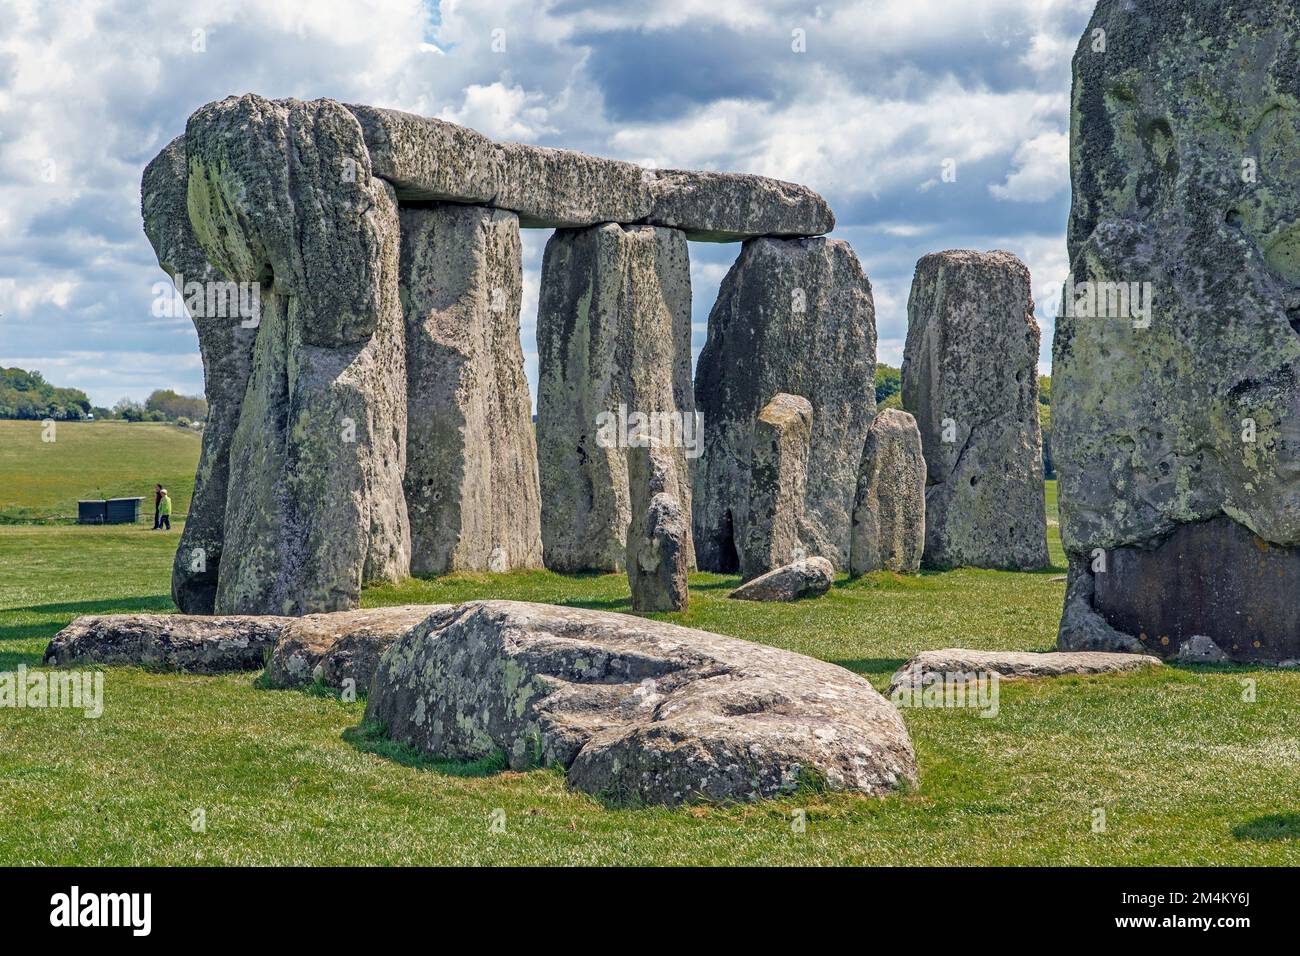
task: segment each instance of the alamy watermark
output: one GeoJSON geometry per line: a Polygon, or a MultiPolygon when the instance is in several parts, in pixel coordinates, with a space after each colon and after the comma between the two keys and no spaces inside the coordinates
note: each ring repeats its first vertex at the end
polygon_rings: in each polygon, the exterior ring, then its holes
{"type": "Polygon", "coordinates": [[[616,411],[604,411],[596,416],[596,443],[601,448],[657,447],[683,448],[688,459],[698,458],[702,453],[703,414],[699,412],[657,411],[653,412],[629,411],[626,404],[619,403],[616,411]]]}
{"type": "Polygon", "coordinates": [[[99,671],[30,671],[21,663],[15,672],[0,672],[0,708],[29,709],[43,709],[62,708],[83,710],[85,718],[98,719],[103,713],[104,673],[99,671]]]}
{"type": "Polygon", "coordinates": [[[1000,709],[1000,673],[992,671],[926,671],[913,673],[891,691],[891,701],[898,707],[946,709],[970,709],[978,711],[981,718],[996,718],[1000,709]]]}
{"type": "Polygon", "coordinates": [[[152,315],[159,318],[181,317],[180,304],[192,318],[238,318],[243,328],[257,328],[260,324],[261,302],[261,285],[256,282],[207,281],[186,281],[183,274],[177,273],[174,284],[164,281],[156,282],[152,288],[154,296],[152,315]]]}
{"type": "Polygon", "coordinates": [[[1151,327],[1154,308],[1154,291],[1152,282],[1096,282],[1086,281],[1066,286],[1064,300],[1064,316],[1075,318],[1110,318],[1131,320],[1135,329],[1146,329],[1151,327]]]}

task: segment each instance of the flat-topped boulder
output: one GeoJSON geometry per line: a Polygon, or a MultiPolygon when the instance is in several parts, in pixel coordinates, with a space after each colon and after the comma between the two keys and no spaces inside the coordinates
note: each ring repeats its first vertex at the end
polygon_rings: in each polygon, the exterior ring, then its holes
{"type": "Polygon", "coordinates": [[[229,616],[124,614],[78,617],[53,638],[45,651],[43,662],[48,665],[84,665],[93,664],[140,666],[150,669],[210,673],[260,669],[290,618],[258,615],[235,615],[229,616]]]}
{"type": "Polygon", "coordinates": [[[447,605],[402,605],[311,615],[286,620],[267,665],[266,679],[270,685],[280,687],[299,686],[316,682],[332,688],[343,688],[350,679],[354,690],[365,693],[368,689],[382,653],[404,633],[447,605]]]}
{"type": "Polygon", "coordinates": [[[882,795],[917,782],[913,746],[898,712],[867,681],[840,667],[773,647],[628,615],[508,601],[479,601],[437,612],[395,642],[384,654],[369,695],[366,719],[383,723],[390,737],[440,759],[475,760],[503,750],[514,770],[540,765],[565,767],[567,786],[616,802],[673,805],[691,801],[738,801],[789,794],[808,781],[820,781],[833,790],[882,795]]]}
{"type": "Polygon", "coordinates": [[[1143,654],[1096,652],[1049,652],[1043,653],[951,648],[922,652],[909,660],[892,676],[889,694],[903,687],[920,688],[926,685],[929,675],[937,675],[939,679],[955,679],[958,675],[971,681],[995,673],[1002,679],[1012,679],[1128,672],[1161,665],[1159,658],[1143,654]]]}
{"type": "Polygon", "coordinates": [[[825,234],[834,228],[834,217],[822,196],[804,186],[750,174],[649,169],[627,162],[592,156],[572,150],[496,142],[478,132],[444,120],[358,104],[347,105],[362,126],[375,174],[391,183],[400,201],[449,201],[492,206],[517,212],[524,227],[571,228],[610,222],[666,226],[683,230],[689,239],[704,241],[737,241],[756,236],[804,236],[825,234]]]}

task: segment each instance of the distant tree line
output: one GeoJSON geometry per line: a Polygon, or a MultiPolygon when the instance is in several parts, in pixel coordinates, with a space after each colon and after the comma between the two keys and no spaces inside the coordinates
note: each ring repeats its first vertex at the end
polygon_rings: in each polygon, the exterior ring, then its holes
{"type": "Polygon", "coordinates": [[[171,422],[184,425],[205,421],[207,414],[207,403],[202,397],[180,395],[172,389],[156,389],[143,403],[127,398],[120,399],[111,409],[92,405],[87,395],[80,389],[56,387],[47,382],[40,372],[16,368],[0,368],[0,419],[70,420],[111,419],[130,421],[171,422]]]}

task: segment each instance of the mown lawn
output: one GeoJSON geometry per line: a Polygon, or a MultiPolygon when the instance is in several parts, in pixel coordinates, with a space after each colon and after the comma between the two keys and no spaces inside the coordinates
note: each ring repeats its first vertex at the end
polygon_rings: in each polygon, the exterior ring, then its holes
{"type": "MultiPolygon", "coordinates": [[[[1300,672],[1164,667],[1156,672],[1002,685],[999,716],[990,720],[962,710],[905,710],[923,775],[918,791],[881,800],[817,794],[748,806],[613,810],[565,788],[559,772],[493,773],[491,767],[438,764],[389,753],[350,732],[360,721],[364,705],[296,691],[258,691],[254,674],[195,678],[118,667],[106,670],[105,713],[96,721],[65,710],[0,710],[0,864],[398,864],[1124,864],[1300,864],[1300,672]],[[505,832],[491,832],[492,813],[505,811],[505,832]],[[806,833],[791,827],[796,809],[807,812],[806,833]],[[206,832],[193,832],[192,813],[206,813],[206,832]],[[1255,702],[1242,700],[1246,680],[1255,682],[1255,702]],[[1098,809],[1105,810],[1105,831],[1093,832],[1098,809]]],[[[669,619],[812,654],[861,673],[882,690],[899,662],[919,649],[958,645],[1044,650],[1052,647],[1063,586],[1059,568],[1037,575],[965,570],[906,579],[885,574],[839,583],[825,599],[782,607],[727,602],[731,578],[702,574],[692,578],[692,609],[669,619]]],[[[144,528],[0,527],[0,669],[37,665],[48,638],[78,613],[168,609],[167,584],[176,537],[144,528]]],[[[502,597],[628,611],[626,581],[620,576],[567,577],[540,573],[465,575],[367,591],[366,605],[502,597]]]]}
{"type": "Polygon", "coordinates": [[[170,491],[176,515],[187,513],[202,439],[198,432],[165,423],[89,422],[56,422],[53,433],[47,436],[41,421],[0,420],[0,523],[69,520],[76,518],[78,499],[143,497],[142,507],[152,524],[153,485],[159,481],[170,491]]]}

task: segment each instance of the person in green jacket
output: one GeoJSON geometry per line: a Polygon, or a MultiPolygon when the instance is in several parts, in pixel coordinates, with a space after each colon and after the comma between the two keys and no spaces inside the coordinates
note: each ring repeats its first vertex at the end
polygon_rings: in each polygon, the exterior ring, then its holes
{"type": "Polygon", "coordinates": [[[170,530],[170,517],[172,509],[172,502],[168,491],[164,488],[158,505],[159,519],[159,529],[170,530]]]}

